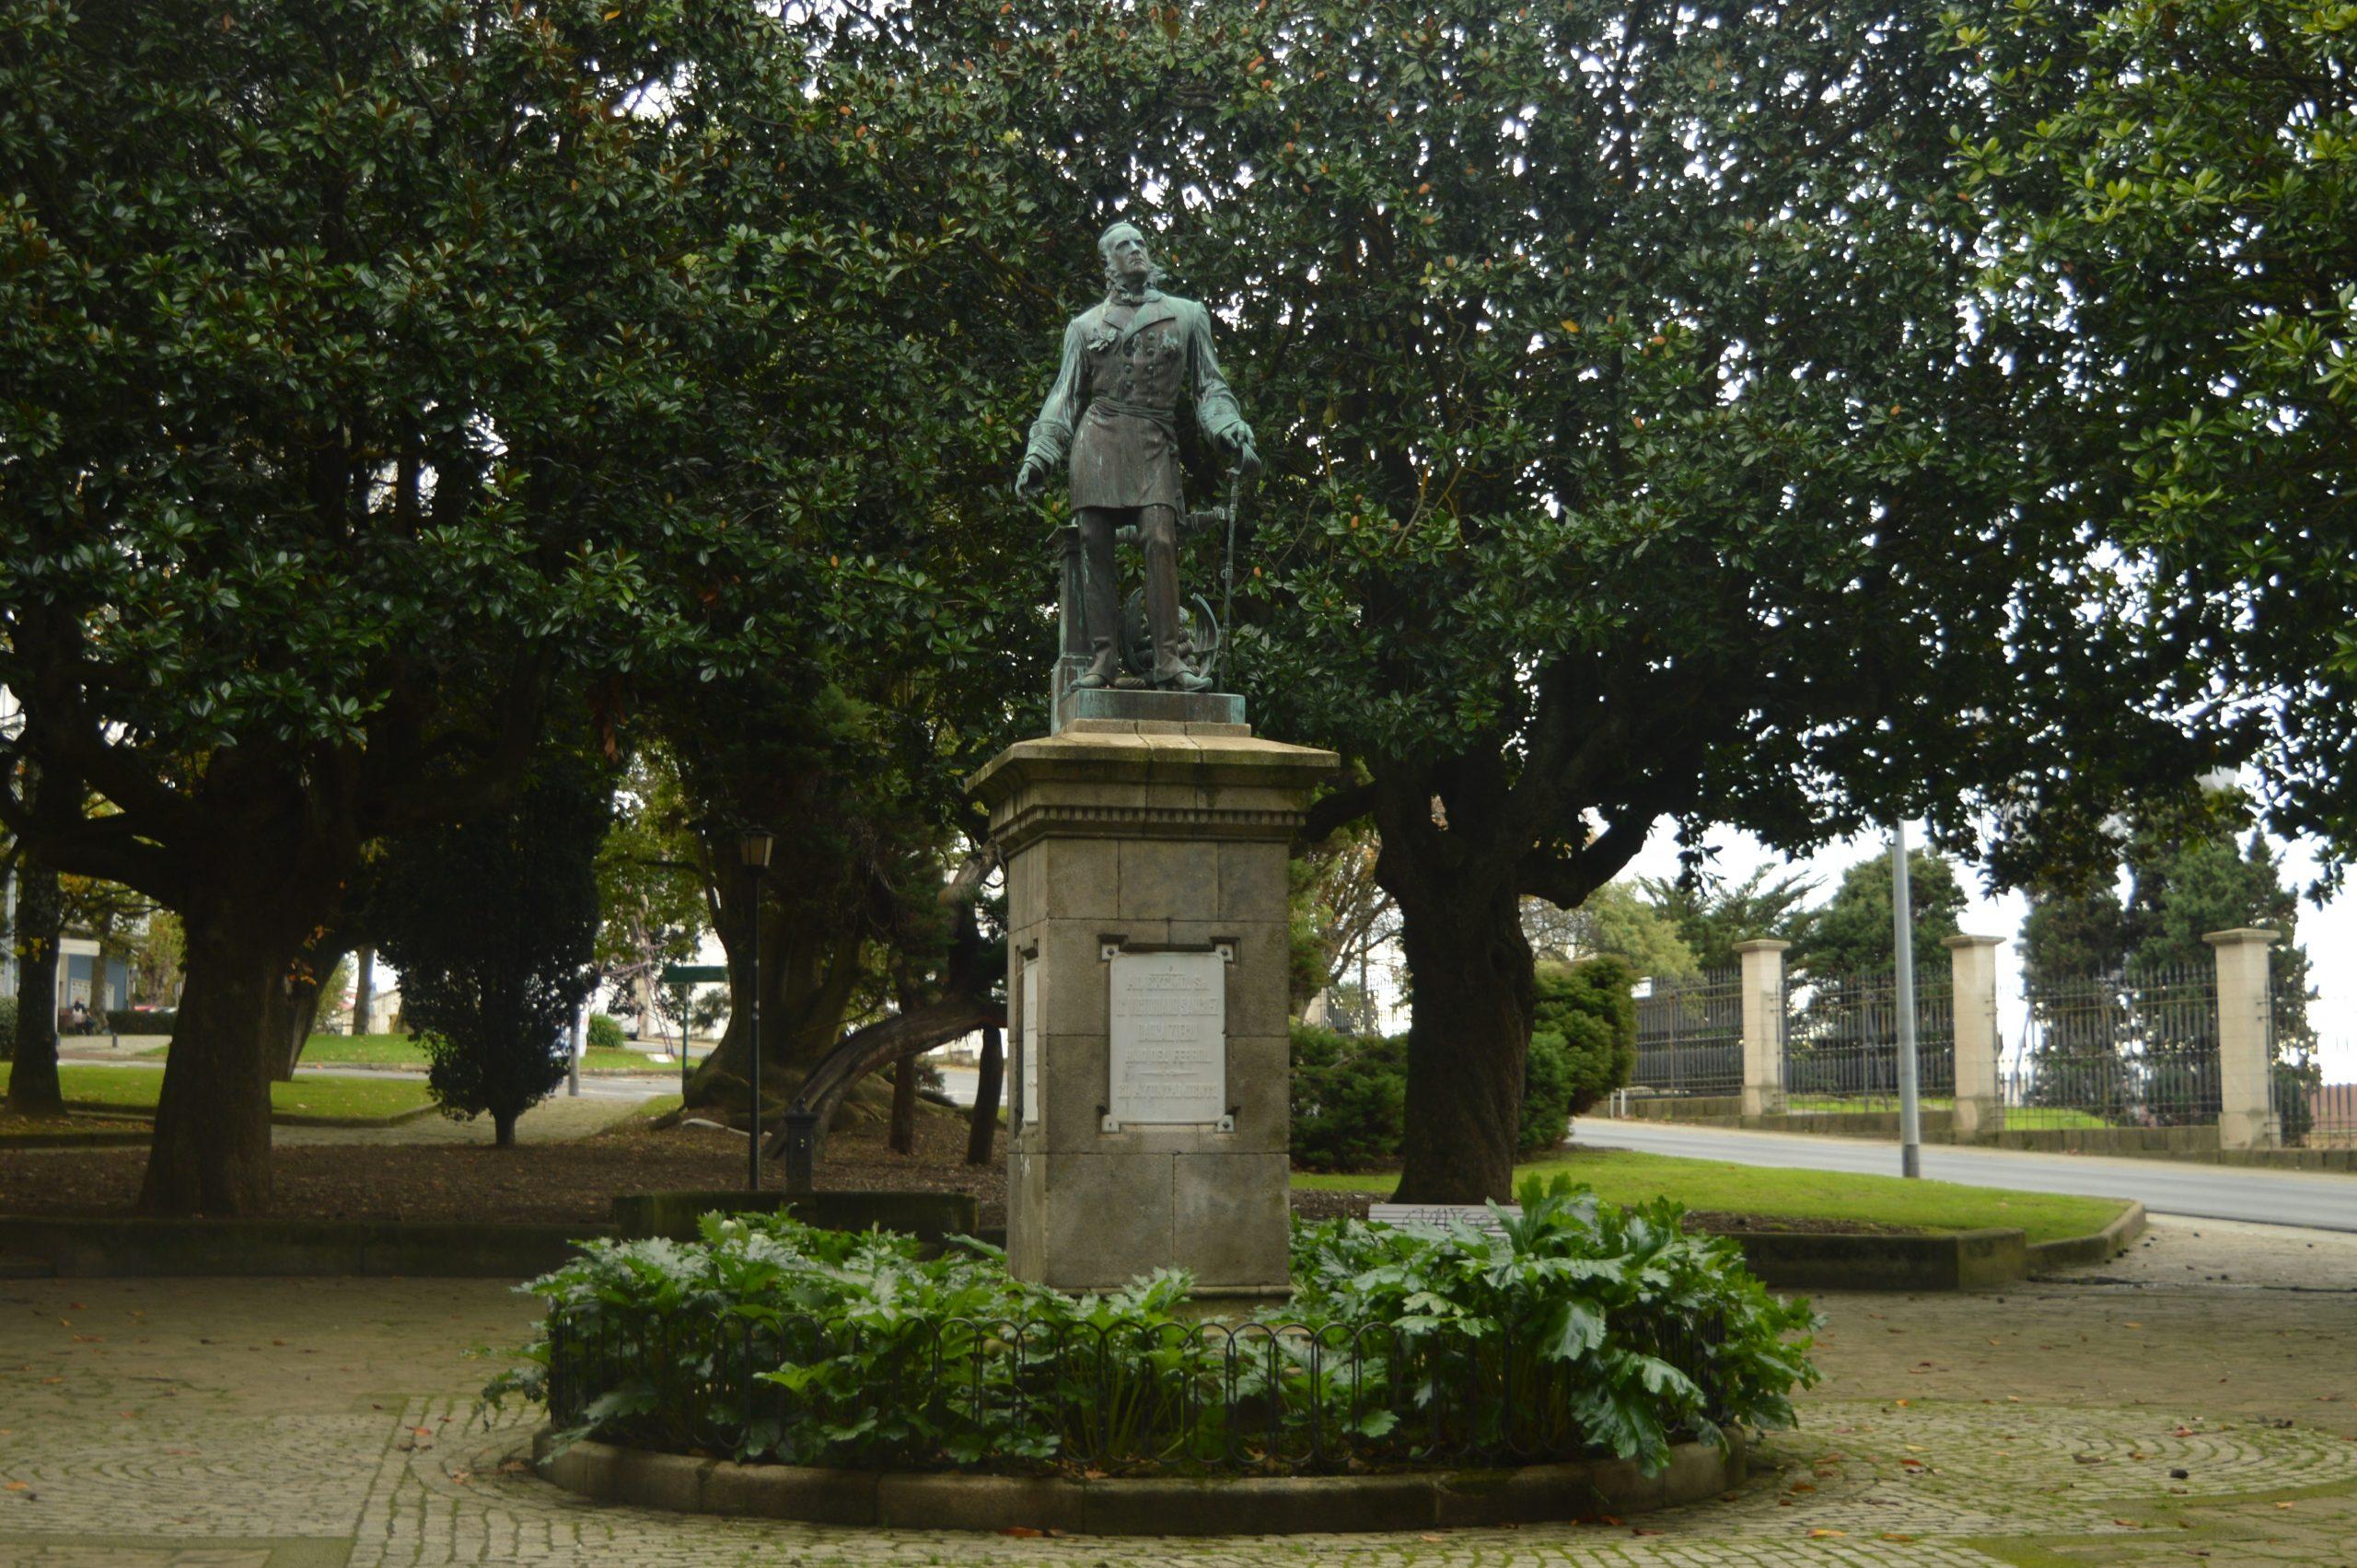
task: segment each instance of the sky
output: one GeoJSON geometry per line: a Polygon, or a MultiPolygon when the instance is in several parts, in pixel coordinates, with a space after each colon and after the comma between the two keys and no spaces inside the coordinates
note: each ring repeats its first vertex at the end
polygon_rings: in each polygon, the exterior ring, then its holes
{"type": "MultiPolygon", "coordinates": [[[[2325,1079],[2329,1082],[2357,1082],[2357,977],[2337,961],[2357,947],[2357,892],[2345,892],[2320,907],[2303,901],[2298,934],[2311,959],[2311,981],[2320,993],[2308,1011],[2320,1040],[2325,1079]]],[[[2018,937],[2027,907],[2020,893],[1987,894],[1968,866],[1960,878],[1974,897],[1958,920],[1965,933],[2005,937],[2006,946],[1999,949],[1998,998],[2001,1038],[2008,1049],[2020,1040],[2026,1009],[2022,995],[2018,937]]],[[[1808,857],[1792,861],[1736,830],[1714,828],[1703,841],[1720,853],[1713,865],[1723,875],[1738,882],[1758,866],[1799,868],[1820,885],[1811,902],[1820,901],[1848,867],[1871,854],[1888,855],[1887,835],[1843,840],[1808,857]]],[[[1665,825],[1657,829],[1623,877],[1675,877],[1679,869],[1675,834],[1665,825]]],[[[2296,842],[2282,846],[2285,882],[2297,888],[2316,879],[2319,863],[2312,846],[2296,842]]],[[[1910,845],[1921,848],[1925,842],[1922,824],[1911,823],[1908,827],[1910,845]]]]}

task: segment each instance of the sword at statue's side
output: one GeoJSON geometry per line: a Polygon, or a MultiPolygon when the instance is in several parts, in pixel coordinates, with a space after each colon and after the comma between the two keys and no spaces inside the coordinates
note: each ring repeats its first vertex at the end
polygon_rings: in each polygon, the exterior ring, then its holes
{"type": "MultiPolygon", "coordinates": [[[[1227,507],[1227,528],[1222,575],[1223,598],[1221,610],[1219,655],[1222,663],[1227,663],[1235,634],[1232,608],[1236,533],[1245,497],[1248,493],[1248,482],[1257,480],[1260,469],[1257,459],[1239,461],[1230,471],[1231,486],[1227,507]]],[[[1227,673],[1233,684],[1234,666],[1228,663],[1227,673]]]]}

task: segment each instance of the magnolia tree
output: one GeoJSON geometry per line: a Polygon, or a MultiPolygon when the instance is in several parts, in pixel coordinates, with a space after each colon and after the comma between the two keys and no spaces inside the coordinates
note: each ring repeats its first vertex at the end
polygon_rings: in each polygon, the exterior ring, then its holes
{"type": "MultiPolygon", "coordinates": [[[[2323,837],[2344,857],[2357,850],[2357,798],[2348,787],[2357,747],[2357,558],[2348,547],[2357,522],[2357,257],[2351,215],[2357,211],[2357,33],[2346,6],[2306,0],[2214,0],[2122,6],[2028,0],[1951,10],[1947,44],[1985,91],[1997,122],[1957,146],[1958,193],[1991,214],[1981,251],[1990,261],[1974,308],[2013,355],[2004,412],[2014,428],[2059,454],[2043,504],[2113,536],[2146,601],[2142,617],[2182,656],[2155,668],[2154,700],[2217,714],[2261,765],[2249,775],[2273,831],[2323,837]]],[[[2106,838],[2088,858],[2103,867],[2120,849],[2106,838]]]]}
{"type": "Polygon", "coordinates": [[[0,167],[12,200],[0,219],[0,680],[23,700],[26,724],[13,754],[105,802],[70,824],[39,822],[13,797],[0,808],[63,869],[119,880],[180,912],[188,974],[141,1202],[155,1211],[242,1212],[267,1200],[269,1044],[306,950],[330,929],[366,844],[493,809],[527,765],[551,710],[568,709],[611,735],[643,683],[699,685],[882,646],[971,658],[978,635],[906,562],[853,556],[832,533],[857,494],[842,454],[811,433],[854,424],[857,367],[897,352],[850,304],[888,295],[927,259],[974,251],[955,214],[916,233],[795,211],[796,192],[857,138],[801,92],[809,49],[851,24],[734,6],[340,3],[160,9],[99,2],[13,15],[0,55],[0,167]]]}
{"type": "Polygon", "coordinates": [[[1413,997],[1403,1201],[1469,1201],[1507,1195],[1535,993],[1521,900],[1573,907],[1622,869],[1658,824],[1726,821],[1794,847],[1906,811],[1966,842],[1982,807],[2023,825],[2110,782],[2107,758],[2134,755],[2163,774],[2187,747],[2115,695],[2144,679],[2139,633],[2107,613],[2118,589],[2077,521],[2024,505],[2051,477],[1976,392],[2003,375],[2001,346],[1969,331],[1963,312],[1979,220],[1949,168],[1950,130],[1984,113],[1930,6],[1562,7],[1494,0],[1272,6],[1233,0],[1135,17],[1080,6],[1024,7],[975,58],[1044,84],[1015,134],[1074,171],[1062,232],[1078,234],[1120,203],[1166,238],[1175,284],[1223,316],[1223,357],[1271,466],[1250,542],[1236,657],[1264,729],[1341,749],[1356,776],[1317,806],[1309,835],[1364,817],[1380,831],[1379,882],[1399,906],[1413,997]]]}

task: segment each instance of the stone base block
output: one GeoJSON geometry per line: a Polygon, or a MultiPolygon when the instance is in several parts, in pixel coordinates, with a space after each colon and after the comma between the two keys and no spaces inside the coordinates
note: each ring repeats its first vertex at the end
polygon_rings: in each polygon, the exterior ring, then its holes
{"type": "Polygon", "coordinates": [[[1139,723],[1240,726],[1247,725],[1245,702],[1241,694],[1185,691],[1113,688],[1066,688],[1056,702],[1053,729],[1058,733],[1081,721],[1103,721],[1132,725],[1139,723]]]}

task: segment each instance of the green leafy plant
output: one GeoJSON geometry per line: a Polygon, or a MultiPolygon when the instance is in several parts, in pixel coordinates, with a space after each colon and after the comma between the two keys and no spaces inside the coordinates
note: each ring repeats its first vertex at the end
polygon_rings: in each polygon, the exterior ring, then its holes
{"type": "Polygon", "coordinates": [[[702,1242],[602,1242],[525,1288],[549,1303],[541,1335],[484,1396],[543,1400],[566,1441],[590,1435],[632,1446],[840,1467],[1274,1470],[1478,1463],[1604,1453],[1657,1469],[1680,1436],[1723,1442],[1732,1427],[1791,1425],[1790,1388],[1811,1382],[1808,1307],[1770,1296],[1728,1241],[1684,1236],[1672,1202],[1618,1209],[1560,1179],[1526,1184],[1519,1218],[1496,1212],[1495,1229],[1392,1227],[1349,1221],[1296,1226],[1292,1260],[1297,1294],[1281,1322],[1226,1322],[1186,1311],[1190,1277],[1165,1270],[1113,1293],[1073,1297],[1011,1277],[998,1250],[966,1239],[931,1259],[908,1237],[819,1231],[784,1216],[705,1216],[702,1242]]]}
{"type": "Polygon", "coordinates": [[[627,1035],[621,1022],[610,1015],[599,1013],[590,1016],[587,1025],[587,1045],[594,1050],[621,1050],[627,1047],[627,1035]]]}

